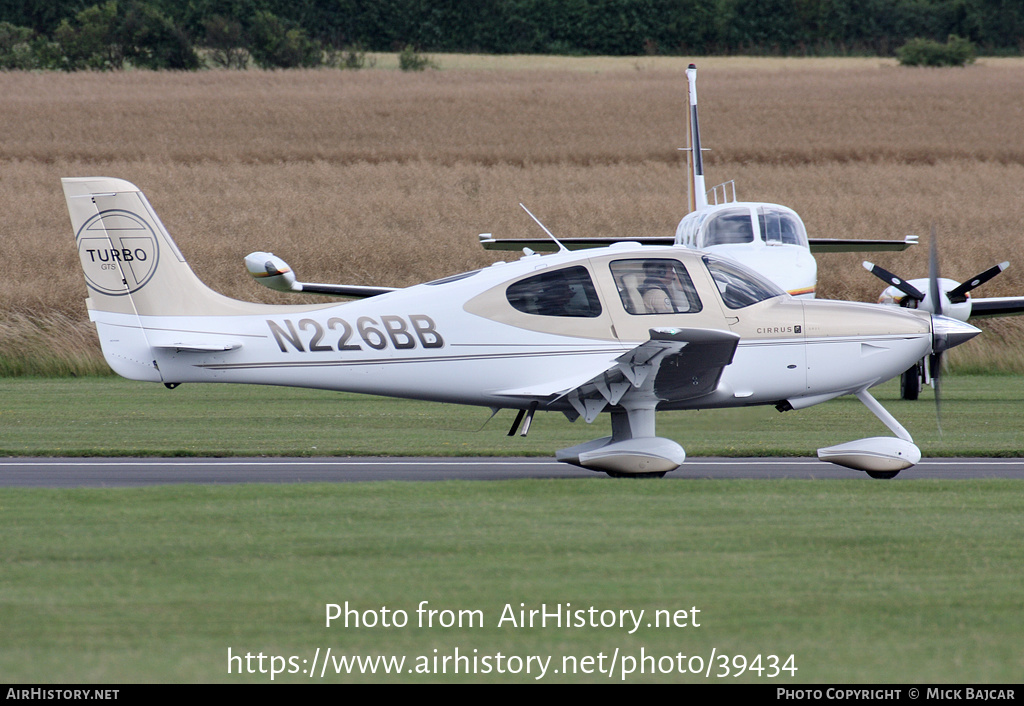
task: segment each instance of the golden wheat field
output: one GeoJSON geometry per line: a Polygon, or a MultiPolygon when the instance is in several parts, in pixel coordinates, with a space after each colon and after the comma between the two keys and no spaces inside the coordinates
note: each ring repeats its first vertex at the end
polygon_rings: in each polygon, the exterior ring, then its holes
{"type": "MultiPolygon", "coordinates": [[[[685,59],[551,60],[491,57],[486,60],[440,58],[440,70],[409,74],[389,69],[175,73],[0,73],[0,253],[6,272],[0,285],[0,356],[13,371],[48,347],[79,370],[104,368],[86,318],[84,285],[59,182],[61,176],[116,176],[140,185],[200,277],[225,295],[254,300],[298,301],[260,288],[246,275],[241,259],[253,249],[269,250],[285,258],[304,280],[401,286],[485,265],[496,257],[476,244],[481,231],[507,238],[542,234],[517,205],[524,202],[556,235],[671,235],[686,206],[683,168],[685,59]]],[[[939,234],[943,275],[962,280],[1004,259],[1012,267],[974,293],[978,296],[1024,295],[1024,125],[1024,60],[987,59],[965,69],[907,69],[879,59],[707,59],[699,62],[700,109],[708,185],[735,179],[740,199],[775,201],[797,209],[814,237],[896,237],[919,233],[925,245],[904,253],[867,256],[907,278],[927,275],[928,231],[939,234]]],[[[953,362],[1024,371],[1019,319],[986,322],[987,335],[957,350],[953,362]]],[[[819,255],[819,297],[874,300],[884,286],[859,266],[864,254],[819,255]]]]}

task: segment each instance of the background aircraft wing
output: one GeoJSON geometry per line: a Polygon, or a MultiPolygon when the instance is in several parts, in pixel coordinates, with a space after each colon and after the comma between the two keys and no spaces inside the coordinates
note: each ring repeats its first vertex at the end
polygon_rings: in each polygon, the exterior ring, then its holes
{"type": "MultiPolygon", "coordinates": [[[[577,238],[561,238],[557,240],[569,250],[575,250],[604,247],[621,242],[635,242],[644,245],[667,246],[673,245],[675,241],[674,237],[653,236],[655,237],[599,237],[577,238]]],[[[480,244],[487,250],[519,251],[526,247],[536,252],[553,252],[558,251],[558,244],[549,238],[495,239],[489,234],[480,234],[480,244]]]]}
{"type": "MultiPolygon", "coordinates": [[[[880,239],[847,239],[809,238],[809,244],[811,252],[858,252],[881,251],[902,251],[917,243],[917,236],[908,236],[902,240],[880,239]]],[[[664,236],[648,236],[644,237],[599,237],[559,238],[559,242],[569,250],[604,247],[621,242],[635,242],[643,245],[670,246],[675,244],[675,238],[664,236]]],[[[558,250],[558,244],[548,238],[516,238],[504,239],[494,238],[489,234],[480,234],[480,244],[488,250],[517,251],[527,247],[536,252],[553,252],[558,250]]]]}
{"type": "Polygon", "coordinates": [[[650,329],[650,339],[618,357],[605,369],[596,373],[584,373],[574,378],[566,378],[546,385],[505,391],[501,394],[545,399],[549,403],[566,398],[574,409],[590,423],[609,405],[617,405],[628,392],[634,400],[638,397],[649,399],[653,403],[693,399],[711,393],[716,389],[724,367],[731,363],[740,337],[730,332],[711,329],[650,329]]]}
{"type": "Polygon", "coordinates": [[[808,238],[811,253],[846,252],[891,251],[902,251],[918,243],[917,235],[908,235],[903,240],[881,239],[848,239],[808,238]]]}
{"type": "Polygon", "coordinates": [[[354,298],[365,298],[396,291],[396,288],[353,285],[340,285],[313,283],[297,283],[300,288],[289,290],[292,291],[313,294],[318,294],[354,298]]]}
{"type": "Polygon", "coordinates": [[[1017,315],[1024,314],[1024,297],[1009,297],[975,298],[970,298],[971,310],[970,318],[997,316],[1017,315]]]}
{"type": "Polygon", "coordinates": [[[371,286],[311,283],[299,282],[289,265],[279,257],[267,252],[258,251],[248,254],[244,260],[247,271],[260,285],[276,291],[315,294],[355,298],[367,298],[395,291],[396,288],[371,286]]]}

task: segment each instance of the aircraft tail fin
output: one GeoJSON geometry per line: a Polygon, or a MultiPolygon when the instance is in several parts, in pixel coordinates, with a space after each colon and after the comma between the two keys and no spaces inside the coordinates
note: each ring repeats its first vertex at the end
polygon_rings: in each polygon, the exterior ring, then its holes
{"type": "Polygon", "coordinates": [[[255,305],[225,297],[204,285],[191,269],[144,195],[135,185],[120,179],[102,177],[62,178],[63,188],[89,293],[89,310],[139,316],[156,315],[220,315],[248,313],[255,305]]]}
{"type": "Polygon", "coordinates": [[[168,347],[179,350],[229,350],[239,346],[219,336],[208,336],[199,341],[187,340],[151,317],[202,317],[260,313],[271,307],[231,299],[207,288],[193,272],[141,191],[129,182],[115,178],[91,177],[61,179],[89,294],[87,304],[98,334],[105,358],[114,371],[129,379],[162,382],[181,382],[164,380],[158,361],[160,351],[168,347]]]}
{"type": "Polygon", "coordinates": [[[696,68],[694,64],[690,64],[686,72],[688,83],[687,151],[688,199],[689,212],[704,208],[708,205],[706,190],[697,111],[696,68]]]}

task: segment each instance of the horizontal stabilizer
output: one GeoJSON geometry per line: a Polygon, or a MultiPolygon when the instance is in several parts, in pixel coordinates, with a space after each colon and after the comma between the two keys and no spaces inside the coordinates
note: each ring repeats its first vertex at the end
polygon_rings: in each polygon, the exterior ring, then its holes
{"type": "Polygon", "coordinates": [[[238,343],[210,343],[187,341],[182,341],[178,342],[153,344],[153,348],[167,350],[173,350],[179,352],[195,352],[200,353],[223,352],[240,349],[242,345],[238,343]]]}

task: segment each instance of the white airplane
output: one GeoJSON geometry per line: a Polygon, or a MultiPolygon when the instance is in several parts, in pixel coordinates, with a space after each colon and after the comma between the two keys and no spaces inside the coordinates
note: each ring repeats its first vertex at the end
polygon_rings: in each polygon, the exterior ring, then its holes
{"type": "MultiPolygon", "coordinates": [[[[706,192],[697,108],[696,68],[692,63],[687,70],[689,106],[687,125],[687,173],[689,213],[679,222],[674,237],[651,237],[634,239],[650,245],[675,245],[716,253],[736,260],[770,280],[793,296],[814,298],[817,281],[815,252],[900,251],[918,243],[918,235],[908,235],[902,240],[809,238],[804,224],[796,211],[778,204],[736,201],[734,182],[729,181],[706,192]]],[[[929,278],[906,281],[869,262],[864,267],[890,285],[880,296],[878,303],[920,309],[966,321],[969,317],[1000,316],[1024,313],[1024,297],[970,298],[968,292],[993,277],[1009,265],[1006,261],[962,283],[936,276],[943,299],[928,296],[929,278]]],[[[924,358],[901,374],[901,397],[917,400],[922,384],[933,384],[935,360],[924,358]]],[[[486,249],[513,250],[527,246],[537,250],[553,250],[552,242],[535,239],[496,239],[485,233],[480,239],[486,249]]],[[[606,246],[619,240],[615,238],[565,238],[560,241],[571,249],[606,246]]]]}
{"type": "MultiPolygon", "coordinates": [[[[793,296],[814,298],[817,281],[817,267],[813,252],[900,251],[917,243],[917,235],[908,235],[902,240],[809,238],[804,223],[796,212],[786,206],[764,202],[740,202],[736,200],[735,184],[731,180],[706,191],[703,159],[697,110],[696,68],[692,63],[687,70],[689,107],[687,118],[687,164],[688,212],[679,223],[674,236],[655,236],[630,239],[648,245],[674,245],[722,255],[738,261],[771,281],[793,296]]],[[[487,250],[518,250],[525,246],[538,251],[550,251],[556,248],[549,239],[496,239],[490,234],[481,234],[481,242],[487,250]]],[[[608,246],[622,238],[560,238],[561,243],[570,249],[608,246]]]]}
{"type": "MultiPolygon", "coordinates": [[[[775,405],[779,410],[800,409],[846,394],[855,394],[896,436],[872,437],[818,450],[819,459],[887,478],[921,460],[910,434],[870,395],[868,388],[895,376],[922,357],[948,349],[980,333],[974,326],[942,316],[859,303],[797,299],[733,260],[690,249],[622,243],[595,250],[536,255],[402,289],[339,286],[338,293],[362,298],[342,304],[264,305],[231,299],[209,289],[196,277],[140,189],[120,179],[97,177],[61,180],[89,293],[87,304],[107,361],[120,376],[174,386],[187,382],[225,382],[306,387],[520,410],[509,435],[522,426],[525,435],[536,411],[554,411],[592,423],[602,412],[610,413],[612,435],[556,452],[559,460],[617,476],[665,475],[686,460],[682,446],[655,434],[656,410],[775,405]]],[[[264,253],[246,258],[250,271],[291,290],[309,291],[279,259],[264,253]]]]}

